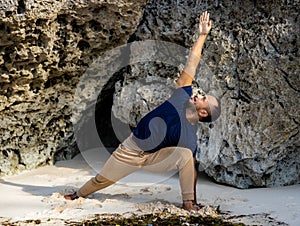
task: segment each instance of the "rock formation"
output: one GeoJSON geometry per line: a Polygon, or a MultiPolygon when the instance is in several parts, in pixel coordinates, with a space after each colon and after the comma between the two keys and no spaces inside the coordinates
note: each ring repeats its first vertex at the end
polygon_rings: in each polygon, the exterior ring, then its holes
{"type": "MultiPolygon", "coordinates": [[[[212,14],[213,28],[205,45],[202,61],[198,73],[197,80],[205,92],[213,93],[221,98],[223,108],[221,117],[217,122],[209,124],[198,124],[199,152],[197,157],[200,162],[200,168],[217,181],[241,188],[286,185],[300,182],[299,127],[299,41],[297,37],[299,33],[299,1],[293,1],[200,1],[185,0],[143,1],[88,1],[84,0],[66,1],[46,1],[0,0],[0,87],[0,114],[2,119],[0,123],[0,175],[11,174],[23,169],[30,169],[40,165],[52,163],[55,155],[58,159],[69,158],[76,153],[76,146],[72,123],[82,118],[82,114],[72,113],[73,102],[81,110],[88,109],[99,94],[98,86],[104,87],[98,99],[97,110],[98,129],[101,128],[101,138],[114,144],[110,137],[124,125],[134,126],[139,119],[169,96],[188,50],[197,36],[198,17],[202,11],[207,10],[212,14]],[[131,42],[155,40],[179,45],[164,52],[166,61],[155,61],[162,50],[161,48],[146,49],[142,46],[141,51],[135,52],[149,58],[149,62],[132,62],[125,57],[113,63],[109,61],[113,55],[119,56],[122,50],[114,47],[131,42]],[[101,69],[108,69],[107,64],[112,63],[112,69],[117,64],[120,70],[110,77],[102,76],[99,82],[99,69],[91,67],[91,62],[101,54],[116,49],[108,58],[101,58],[100,61],[108,60],[101,69]],[[83,75],[91,73],[91,79],[78,89],[81,96],[75,95],[83,75]],[[117,124],[111,125],[110,107],[113,101],[113,117],[117,118],[117,124]],[[176,58],[173,62],[166,59],[171,57],[176,58]]],[[[133,53],[137,47],[133,45],[128,47],[133,53]]],[[[90,127],[80,130],[84,134],[90,127]]]]}
{"type": "MultiPolygon", "coordinates": [[[[205,46],[203,57],[197,79],[205,91],[217,94],[221,99],[223,108],[221,117],[217,122],[207,125],[199,123],[199,153],[200,169],[219,182],[229,184],[240,188],[287,185],[300,182],[299,127],[300,114],[299,101],[300,92],[299,73],[299,25],[298,4],[294,2],[278,1],[243,1],[239,2],[223,1],[203,2],[195,1],[153,1],[145,8],[144,19],[133,36],[133,40],[144,40],[151,39],[168,41],[179,44],[187,48],[192,46],[199,14],[204,10],[209,10],[212,16],[213,28],[205,46]]],[[[159,92],[164,89],[164,85],[155,81],[161,81],[163,77],[176,78],[179,69],[164,67],[155,62],[147,64],[132,66],[131,74],[126,77],[124,87],[117,89],[113,109],[116,116],[125,122],[132,124],[141,117],[159,103],[171,93],[159,92]],[[142,82],[141,78],[151,79],[151,84],[142,82]],[[128,103],[124,103],[125,99],[130,100],[132,109],[128,109],[128,103]]],[[[166,81],[165,86],[170,87],[166,81]]]]}
{"type": "Polygon", "coordinates": [[[82,0],[66,1],[0,0],[0,115],[1,119],[0,126],[0,175],[15,173],[23,169],[31,169],[41,165],[53,163],[54,153],[64,149],[61,157],[70,158],[76,151],[71,120],[72,113],[71,108],[75,91],[79,78],[92,61],[102,53],[112,48],[126,43],[129,37],[135,30],[141,18],[146,1],[138,1],[134,3],[130,1],[90,1],[82,0]]]}

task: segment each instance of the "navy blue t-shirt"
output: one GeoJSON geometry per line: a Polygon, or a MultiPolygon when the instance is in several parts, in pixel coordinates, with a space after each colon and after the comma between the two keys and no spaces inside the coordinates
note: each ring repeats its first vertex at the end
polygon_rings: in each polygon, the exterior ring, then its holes
{"type": "Polygon", "coordinates": [[[149,152],[154,152],[166,147],[176,146],[188,148],[192,151],[194,156],[195,156],[197,148],[197,135],[196,137],[197,126],[191,124],[186,118],[185,104],[187,100],[189,100],[192,94],[192,86],[186,86],[181,88],[176,89],[171,97],[166,101],[143,117],[133,132],[133,140],[141,150],[149,152]]]}

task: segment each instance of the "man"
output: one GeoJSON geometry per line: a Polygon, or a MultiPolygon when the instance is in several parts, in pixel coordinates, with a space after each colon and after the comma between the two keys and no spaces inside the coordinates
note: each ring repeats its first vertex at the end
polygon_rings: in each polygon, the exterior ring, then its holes
{"type": "Polygon", "coordinates": [[[197,173],[194,159],[197,148],[197,138],[196,134],[198,121],[210,122],[218,118],[220,114],[220,103],[215,97],[208,95],[196,95],[191,98],[192,94],[192,85],[197,67],[200,61],[202,49],[207,36],[211,28],[211,22],[209,18],[209,13],[205,12],[200,16],[199,29],[199,37],[193,47],[189,56],[186,66],[177,81],[177,88],[174,93],[169,99],[142,118],[131,134],[114,152],[102,168],[101,172],[87,182],[76,192],[65,196],[66,200],[73,200],[79,197],[85,197],[94,192],[109,186],[124,177],[140,169],[143,169],[151,172],[160,173],[177,169],[179,173],[180,184],[183,202],[182,208],[188,210],[199,210],[196,201],[196,185],[197,173]]]}

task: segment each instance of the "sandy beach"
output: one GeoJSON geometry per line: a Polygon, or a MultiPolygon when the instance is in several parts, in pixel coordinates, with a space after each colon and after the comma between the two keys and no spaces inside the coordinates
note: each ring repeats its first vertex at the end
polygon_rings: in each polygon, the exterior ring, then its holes
{"type": "MultiPolygon", "coordinates": [[[[28,220],[40,220],[42,225],[63,225],[65,221],[79,221],[91,217],[95,214],[111,214],[115,213],[126,214],[158,210],[159,205],[173,205],[175,210],[180,206],[181,200],[178,178],[177,174],[154,175],[141,171],[133,174],[114,185],[91,195],[87,198],[80,198],[74,201],[66,201],[62,196],[77,189],[99,170],[106,159],[100,156],[96,157],[98,153],[90,154],[80,154],[71,160],[58,162],[53,166],[47,166],[29,171],[25,171],[17,175],[2,177],[0,183],[0,222],[18,222],[28,220]]],[[[198,200],[201,204],[213,207],[219,207],[222,212],[227,212],[233,216],[239,216],[239,221],[251,225],[287,225],[296,226],[300,225],[300,185],[274,188],[260,188],[243,190],[215,183],[204,175],[200,173],[198,182],[197,193],[198,200]]]]}

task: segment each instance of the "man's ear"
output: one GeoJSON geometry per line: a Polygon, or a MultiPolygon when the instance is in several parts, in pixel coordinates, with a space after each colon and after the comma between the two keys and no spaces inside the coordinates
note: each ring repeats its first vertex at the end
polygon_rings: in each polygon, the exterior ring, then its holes
{"type": "Polygon", "coordinates": [[[204,118],[208,116],[208,112],[204,109],[202,109],[198,111],[199,116],[202,118],[204,118]]]}

